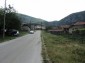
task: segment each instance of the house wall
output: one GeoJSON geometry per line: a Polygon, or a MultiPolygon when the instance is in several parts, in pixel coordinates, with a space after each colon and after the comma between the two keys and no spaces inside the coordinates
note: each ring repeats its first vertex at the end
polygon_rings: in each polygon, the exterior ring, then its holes
{"type": "Polygon", "coordinates": [[[73,31],[83,28],[85,28],[85,26],[83,25],[76,25],[70,28],[69,27],[69,32],[71,35],[73,31]]]}
{"type": "Polygon", "coordinates": [[[20,28],[24,31],[28,31],[29,33],[30,29],[28,26],[23,26],[20,28]]]}
{"type": "Polygon", "coordinates": [[[36,29],[41,29],[41,26],[38,26],[37,24],[36,29]]]}
{"type": "Polygon", "coordinates": [[[73,31],[71,27],[69,30],[70,35],[71,33],[72,35],[72,31],[73,31]]]}
{"type": "Polygon", "coordinates": [[[31,25],[31,30],[35,30],[35,26],[33,25],[31,25]]]}
{"type": "Polygon", "coordinates": [[[44,29],[45,29],[45,26],[41,26],[40,24],[40,26],[38,25],[34,27],[36,28],[35,29],[39,30],[44,29]],[[41,29],[41,27],[42,27],[42,28],[41,29]]]}

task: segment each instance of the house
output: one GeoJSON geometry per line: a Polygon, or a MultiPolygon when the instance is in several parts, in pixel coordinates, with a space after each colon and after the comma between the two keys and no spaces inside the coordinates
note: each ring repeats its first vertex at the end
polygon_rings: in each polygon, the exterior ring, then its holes
{"type": "Polygon", "coordinates": [[[54,27],[50,30],[48,31],[54,34],[58,34],[69,33],[68,31],[70,26],[71,25],[63,25],[55,27],[54,27]]]}
{"type": "Polygon", "coordinates": [[[64,33],[69,33],[69,29],[70,25],[61,25],[61,29],[62,28],[64,33]]]}
{"type": "Polygon", "coordinates": [[[35,30],[35,24],[25,23],[23,23],[21,27],[22,30],[26,31],[35,30]]]}
{"type": "Polygon", "coordinates": [[[30,29],[30,28],[28,24],[24,23],[21,25],[21,30],[26,31],[28,31],[29,33],[30,29]]]}
{"type": "Polygon", "coordinates": [[[63,30],[49,30],[50,33],[55,34],[62,34],[63,32],[63,30]]]}
{"type": "Polygon", "coordinates": [[[85,28],[85,22],[84,22],[80,21],[82,22],[77,22],[70,26],[69,28],[69,32],[71,35],[73,31],[78,30],[84,28],[85,28]]]}
{"type": "Polygon", "coordinates": [[[41,25],[36,25],[35,28],[37,30],[41,30],[41,25]]]}
{"type": "Polygon", "coordinates": [[[50,30],[48,31],[54,34],[60,34],[64,33],[68,34],[66,33],[72,34],[73,31],[78,30],[84,28],[85,28],[85,22],[81,21],[78,21],[76,22],[72,25],[63,25],[55,27],[54,27],[50,30]]]}
{"type": "Polygon", "coordinates": [[[61,26],[58,26],[54,27],[50,30],[49,31],[50,33],[55,34],[62,34],[63,32],[63,28],[61,26]]]}
{"type": "Polygon", "coordinates": [[[47,28],[43,25],[35,25],[35,29],[37,30],[41,30],[42,29],[43,30],[47,28]]]}
{"type": "Polygon", "coordinates": [[[30,32],[28,31],[33,30],[38,30],[45,29],[45,26],[42,25],[42,27],[40,24],[36,24],[32,23],[31,24],[29,23],[23,23],[21,26],[21,30],[26,31],[30,32]]]}
{"type": "Polygon", "coordinates": [[[42,26],[42,30],[45,30],[46,28],[43,24],[42,26]]]}

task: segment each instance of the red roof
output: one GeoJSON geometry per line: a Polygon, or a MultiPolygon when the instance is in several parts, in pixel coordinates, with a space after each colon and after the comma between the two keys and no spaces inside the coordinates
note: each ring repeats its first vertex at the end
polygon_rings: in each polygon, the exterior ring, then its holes
{"type": "Polygon", "coordinates": [[[84,25],[85,23],[85,22],[77,22],[73,25],[84,25]]]}

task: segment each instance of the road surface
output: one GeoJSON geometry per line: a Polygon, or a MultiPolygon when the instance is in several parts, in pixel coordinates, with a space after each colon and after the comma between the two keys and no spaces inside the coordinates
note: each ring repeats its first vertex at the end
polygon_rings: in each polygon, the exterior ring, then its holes
{"type": "Polygon", "coordinates": [[[37,31],[33,34],[29,34],[22,37],[20,37],[16,39],[11,40],[0,44],[0,63],[42,63],[41,50],[41,40],[40,36],[41,32],[39,31],[37,31]]]}

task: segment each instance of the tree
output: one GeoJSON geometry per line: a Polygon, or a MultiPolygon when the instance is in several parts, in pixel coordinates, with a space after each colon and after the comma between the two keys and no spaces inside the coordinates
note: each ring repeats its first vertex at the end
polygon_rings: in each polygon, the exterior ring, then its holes
{"type": "MultiPolygon", "coordinates": [[[[6,9],[6,23],[5,28],[8,29],[15,29],[20,30],[21,28],[21,22],[18,17],[16,12],[12,11],[15,9],[12,7],[10,7],[6,9]]],[[[4,18],[3,20],[4,16],[4,9],[1,8],[0,11],[0,29],[3,29],[3,24],[4,18]]]]}
{"type": "Polygon", "coordinates": [[[3,25],[3,21],[4,13],[4,9],[0,8],[0,29],[2,29],[3,25]]]}
{"type": "Polygon", "coordinates": [[[47,26],[45,30],[46,31],[53,29],[52,28],[52,26],[47,26]]]}
{"type": "Polygon", "coordinates": [[[9,29],[15,29],[20,30],[21,28],[21,22],[18,18],[16,14],[17,13],[12,12],[11,13],[7,13],[6,16],[6,28],[9,29]]]}

